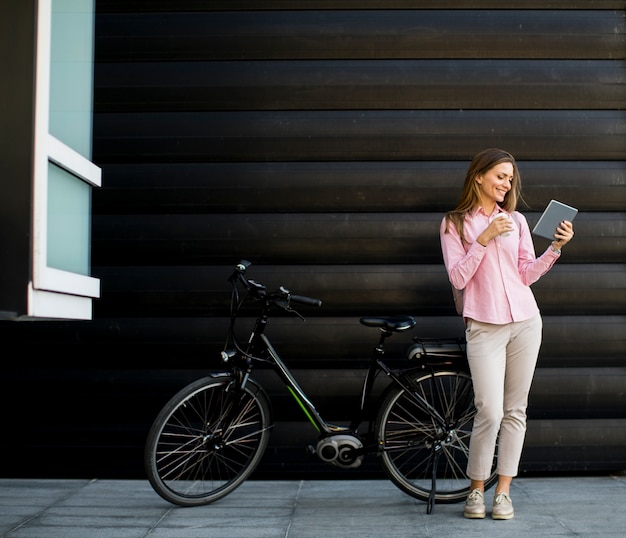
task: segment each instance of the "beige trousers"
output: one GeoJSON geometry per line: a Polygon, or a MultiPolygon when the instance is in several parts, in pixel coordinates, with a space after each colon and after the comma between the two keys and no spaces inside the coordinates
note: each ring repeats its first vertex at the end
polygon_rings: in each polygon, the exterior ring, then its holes
{"type": "Polygon", "coordinates": [[[490,476],[494,458],[496,442],[499,433],[498,455],[496,471],[498,475],[517,476],[526,430],[526,412],[528,400],[542,338],[542,319],[538,314],[529,320],[500,325],[479,322],[469,319],[466,328],[467,352],[475,394],[476,415],[471,436],[467,474],[472,480],[485,480],[490,476]]]}

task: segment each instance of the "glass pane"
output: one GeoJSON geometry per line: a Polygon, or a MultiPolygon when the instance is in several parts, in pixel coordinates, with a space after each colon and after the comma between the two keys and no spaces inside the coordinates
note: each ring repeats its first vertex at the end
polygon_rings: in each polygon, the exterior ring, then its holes
{"type": "Polygon", "coordinates": [[[49,133],[88,159],[91,159],[92,135],[94,33],[95,9],[95,0],[52,0],[52,16],[50,82],[50,120],[49,133]]]}
{"type": "Polygon", "coordinates": [[[91,186],[80,179],[49,161],[48,166],[48,204],[47,227],[47,265],[54,268],[88,276],[90,265],[90,233],[91,211],[91,186]]]}

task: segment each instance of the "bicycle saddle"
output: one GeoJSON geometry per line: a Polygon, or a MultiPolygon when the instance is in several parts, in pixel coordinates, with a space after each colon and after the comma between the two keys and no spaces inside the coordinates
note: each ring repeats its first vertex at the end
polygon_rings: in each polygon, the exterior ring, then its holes
{"type": "Polygon", "coordinates": [[[360,319],[361,324],[370,327],[376,327],[393,332],[401,332],[413,328],[416,324],[415,319],[411,316],[392,316],[388,317],[364,317],[360,319]]]}

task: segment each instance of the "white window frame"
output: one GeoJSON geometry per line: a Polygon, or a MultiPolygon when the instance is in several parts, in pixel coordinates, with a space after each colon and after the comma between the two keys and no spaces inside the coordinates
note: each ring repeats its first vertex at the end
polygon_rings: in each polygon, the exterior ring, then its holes
{"type": "Polygon", "coordinates": [[[29,284],[29,316],[42,317],[82,319],[91,319],[92,299],[100,297],[100,283],[99,279],[47,266],[48,167],[51,162],[94,187],[101,187],[101,169],[86,158],[53,136],[49,132],[50,90],[51,37],[52,25],[52,0],[39,0],[37,10],[36,79],[35,84],[33,190],[32,280],[29,284]]]}

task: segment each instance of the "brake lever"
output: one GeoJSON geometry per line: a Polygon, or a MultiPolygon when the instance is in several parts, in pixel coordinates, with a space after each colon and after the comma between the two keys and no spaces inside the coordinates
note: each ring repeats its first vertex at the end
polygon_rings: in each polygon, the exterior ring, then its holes
{"type": "Polygon", "coordinates": [[[303,322],[307,319],[303,316],[297,311],[289,306],[288,306],[286,310],[291,313],[293,313],[299,317],[303,322]]]}
{"type": "Polygon", "coordinates": [[[280,295],[281,299],[275,301],[275,304],[284,310],[290,313],[297,315],[302,321],[306,321],[305,317],[303,316],[297,311],[291,307],[290,300],[290,291],[286,288],[284,286],[280,286],[278,293],[280,295]]]}
{"type": "Polygon", "coordinates": [[[289,313],[291,313],[297,315],[302,321],[306,321],[306,318],[303,316],[291,306],[288,299],[284,299],[282,300],[275,300],[274,303],[275,305],[289,313]]]}

